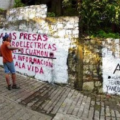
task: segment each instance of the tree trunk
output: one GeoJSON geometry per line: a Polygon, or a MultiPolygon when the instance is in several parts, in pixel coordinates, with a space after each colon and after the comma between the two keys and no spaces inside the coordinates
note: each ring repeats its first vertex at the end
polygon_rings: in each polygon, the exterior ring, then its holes
{"type": "Polygon", "coordinates": [[[55,12],[56,15],[58,16],[62,15],[62,1],[64,0],[52,0],[52,11],[55,12]]]}
{"type": "MultiPolygon", "coordinates": [[[[84,51],[84,39],[82,37],[82,30],[81,26],[83,25],[80,25],[82,19],[80,15],[79,16],[79,37],[77,51],[77,56],[78,60],[77,71],[78,71],[77,74],[78,72],[77,79],[75,85],[75,87],[76,89],[81,91],[83,88],[83,65],[84,51]]],[[[82,2],[82,1],[83,0],[78,0],[78,13],[81,8],[82,2]]]]}
{"type": "Polygon", "coordinates": [[[56,13],[58,16],[62,15],[62,0],[57,0],[56,3],[57,7],[56,5],[56,13]]]}
{"type": "Polygon", "coordinates": [[[75,84],[75,88],[80,91],[82,91],[83,87],[83,61],[84,55],[83,51],[84,47],[84,39],[83,38],[79,38],[77,49],[77,56],[78,60],[77,67],[77,79],[75,84]]]}

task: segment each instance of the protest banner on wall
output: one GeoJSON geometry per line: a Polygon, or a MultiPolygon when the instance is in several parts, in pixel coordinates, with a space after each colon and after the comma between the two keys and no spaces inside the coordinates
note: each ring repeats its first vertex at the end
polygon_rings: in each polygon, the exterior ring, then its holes
{"type": "Polygon", "coordinates": [[[110,94],[120,94],[120,54],[119,50],[120,52],[119,41],[120,43],[119,39],[113,40],[115,41],[111,40],[111,42],[108,38],[107,44],[108,43],[110,44],[108,45],[102,49],[102,55],[103,53],[102,61],[103,65],[102,63],[103,73],[103,91],[110,94]],[[114,46],[109,43],[113,43],[113,41],[115,46],[114,46]]]}
{"type": "MultiPolygon", "coordinates": [[[[10,34],[11,38],[12,38],[11,45],[11,46],[16,47],[22,48],[22,50],[20,53],[18,50],[14,50],[13,53],[13,57],[16,70],[17,71],[21,73],[29,76],[33,76],[38,79],[44,81],[60,83],[67,83],[68,78],[67,67],[67,63],[68,51],[70,43],[70,41],[69,39],[61,38],[55,38],[51,37],[46,34],[41,34],[24,32],[12,31],[13,32],[7,31],[0,31],[0,46],[2,43],[2,37],[6,34],[4,33],[10,34]]],[[[0,59],[0,64],[2,64],[2,59],[0,59]]]]}

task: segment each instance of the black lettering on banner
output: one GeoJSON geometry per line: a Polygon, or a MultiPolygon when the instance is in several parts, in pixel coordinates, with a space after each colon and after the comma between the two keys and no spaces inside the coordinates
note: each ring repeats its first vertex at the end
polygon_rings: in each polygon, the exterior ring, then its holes
{"type": "Polygon", "coordinates": [[[106,84],[107,91],[112,91],[118,93],[116,92],[120,92],[120,87],[118,86],[107,86],[106,84]]]}
{"type": "Polygon", "coordinates": [[[116,86],[109,86],[109,90],[116,92],[118,92],[116,90],[116,86]]]}
{"type": "Polygon", "coordinates": [[[113,73],[114,74],[118,69],[120,72],[120,65],[118,63],[117,65],[113,73]]]}

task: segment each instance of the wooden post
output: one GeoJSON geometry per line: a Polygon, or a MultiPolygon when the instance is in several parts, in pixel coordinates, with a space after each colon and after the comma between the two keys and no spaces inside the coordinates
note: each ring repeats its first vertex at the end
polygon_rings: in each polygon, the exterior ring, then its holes
{"type": "Polygon", "coordinates": [[[82,91],[83,87],[83,65],[84,51],[84,39],[80,38],[79,39],[77,49],[77,56],[78,60],[77,65],[77,79],[75,83],[75,88],[80,91],[82,91]]]}
{"type": "MultiPolygon", "coordinates": [[[[80,91],[82,91],[83,87],[83,66],[84,52],[84,39],[82,37],[82,29],[80,23],[81,25],[81,21],[82,19],[79,13],[79,36],[77,50],[77,56],[78,60],[77,65],[77,79],[75,83],[75,88],[80,91]]],[[[78,14],[81,9],[82,1],[82,0],[78,0],[78,14]]]]}

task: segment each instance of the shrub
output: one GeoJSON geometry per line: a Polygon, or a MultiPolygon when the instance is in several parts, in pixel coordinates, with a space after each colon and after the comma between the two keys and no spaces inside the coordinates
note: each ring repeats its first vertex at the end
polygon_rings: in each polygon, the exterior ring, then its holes
{"type": "Polygon", "coordinates": [[[15,6],[15,8],[20,7],[26,6],[20,1],[22,0],[15,0],[14,8],[15,6]]]}

